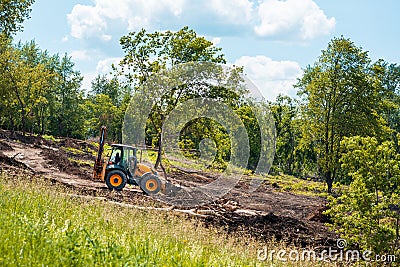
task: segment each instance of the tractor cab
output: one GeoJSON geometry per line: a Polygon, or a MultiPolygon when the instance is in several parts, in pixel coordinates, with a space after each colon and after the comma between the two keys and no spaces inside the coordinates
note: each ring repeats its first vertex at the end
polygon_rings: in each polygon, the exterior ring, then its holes
{"type": "Polygon", "coordinates": [[[119,144],[113,144],[111,147],[111,151],[109,152],[108,157],[107,168],[110,169],[117,168],[121,168],[125,170],[129,170],[130,177],[131,176],[133,176],[137,164],[137,160],[136,156],[137,152],[137,148],[135,148],[131,146],[119,144]]]}

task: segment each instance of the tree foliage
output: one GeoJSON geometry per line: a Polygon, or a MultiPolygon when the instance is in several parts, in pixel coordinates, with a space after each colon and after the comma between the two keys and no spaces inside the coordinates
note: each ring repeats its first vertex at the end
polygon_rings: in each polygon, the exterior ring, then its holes
{"type": "Polygon", "coordinates": [[[390,139],[394,142],[397,152],[400,152],[400,149],[398,137],[398,133],[400,133],[400,67],[399,65],[394,63],[390,64],[384,60],[380,60],[376,62],[373,69],[377,79],[376,79],[380,87],[382,88],[380,97],[382,102],[380,113],[386,122],[389,128],[390,135],[390,139]]]}
{"type": "Polygon", "coordinates": [[[192,62],[205,62],[224,63],[226,62],[220,48],[215,47],[212,42],[207,40],[203,37],[199,37],[194,30],[185,27],[176,32],[169,31],[148,33],[144,28],[138,32],[132,32],[120,39],[120,43],[125,55],[120,65],[122,68],[121,70],[132,85],[136,86],[141,84],[151,75],[158,72],[162,69],[183,63],[192,62]]]}
{"type": "MultiPolygon", "coordinates": [[[[214,46],[213,43],[207,40],[203,37],[199,37],[194,30],[185,27],[176,32],[170,32],[172,31],[148,33],[143,29],[138,32],[133,32],[121,38],[120,42],[125,55],[120,65],[120,72],[124,74],[130,85],[135,90],[140,90],[140,85],[144,84],[152,75],[175,65],[190,62],[204,62],[225,63],[224,56],[220,53],[221,49],[214,46]]],[[[159,166],[161,162],[162,148],[161,141],[161,128],[168,113],[172,110],[182,101],[196,95],[201,95],[201,88],[192,87],[178,86],[159,96],[148,96],[159,99],[153,107],[151,114],[148,120],[147,137],[148,145],[156,144],[158,148],[158,154],[155,167],[159,166]]]]}
{"type": "Polygon", "coordinates": [[[30,7],[36,0],[2,0],[0,3],[0,33],[5,35],[5,36],[9,37],[13,34],[23,29],[22,22],[23,24],[24,20],[30,18],[29,14],[31,11],[30,7]]]}
{"type": "Polygon", "coordinates": [[[121,84],[116,77],[110,78],[104,75],[103,76],[99,75],[92,82],[92,87],[86,100],[86,105],[85,105],[87,114],[86,127],[88,136],[97,136],[99,130],[103,125],[107,125],[107,135],[108,139],[118,142],[122,142],[122,126],[126,109],[130,99],[130,91],[129,87],[121,85],[121,84]]]}
{"type": "Polygon", "coordinates": [[[333,39],[314,65],[306,68],[303,77],[298,81],[299,95],[303,98],[302,115],[303,138],[316,152],[319,170],[319,174],[324,177],[330,193],[332,184],[340,171],[340,143],[344,137],[359,135],[364,136],[373,136],[380,135],[383,131],[385,122],[379,114],[381,88],[375,81],[375,77],[368,54],[348,39],[342,37],[333,39]]]}
{"type": "Polygon", "coordinates": [[[398,244],[400,240],[399,232],[400,210],[400,155],[396,151],[393,142],[387,141],[381,143],[374,137],[367,137],[353,136],[355,137],[344,138],[341,143],[344,151],[343,155],[340,161],[344,169],[352,178],[352,182],[348,190],[344,191],[342,196],[335,198],[331,198],[330,209],[327,213],[331,215],[334,222],[333,226],[336,226],[346,239],[352,243],[358,244],[361,248],[370,250],[378,254],[394,254],[398,257],[400,252],[398,244]]]}
{"type": "Polygon", "coordinates": [[[49,55],[47,51],[42,51],[34,41],[23,44],[12,45],[10,41],[4,41],[0,55],[0,79],[2,94],[2,104],[0,110],[1,115],[0,124],[4,128],[26,132],[45,134],[51,134],[59,136],[84,137],[84,130],[82,126],[86,115],[83,111],[83,99],[84,95],[80,88],[82,77],[78,71],[74,70],[74,64],[67,55],[61,58],[57,55],[49,55]]]}
{"type": "Polygon", "coordinates": [[[273,115],[275,121],[277,136],[275,157],[274,160],[274,172],[282,172],[293,175],[296,171],[296,165],[295,156],[299,138],[298,139],[299,132],[296,126],[298,108],[293,99],[288,96],[279,95],[273,103],[270,103],[270,109],[273,115]]]}

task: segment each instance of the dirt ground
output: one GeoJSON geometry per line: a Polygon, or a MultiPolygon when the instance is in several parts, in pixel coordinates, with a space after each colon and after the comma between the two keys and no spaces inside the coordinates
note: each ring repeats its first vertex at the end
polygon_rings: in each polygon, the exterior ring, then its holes
{"type": "MultiPolygon", "coordinates": [[[[53,184],[62,185],[72,189],[76,196],[100,198],[127,206],[144,208],[149,207],[166,211],[187,213],[189,217],[194,216],[208,225],[221,227],[230,234],[234,232],[266,241],[273,239],[303,247],[317,247],[321,248],[335,245],[337,236],[324,225],[328,219],[321,213],[325,210],[326,200],[319,197],[314,197],[278,192],[271,185],[263,184],[255,191],[250,193],[248,189],[249,185],[247,181],[241,181],[227,194],[223,198],[206,205],[181,208],[162,201],[162,195],[154,197],[147,196],[136,186],[127,186],[120,192],[111,191],[99,180],[95,180],[91,177],[94,158],[93,153],[96,149],[95,145],[89,142],[67,138],[61,138],[55,141],[46,140],[41,137],[25,135],[17,132],[13,133],[8,131],[0,130],[0,171],[9,175],[14,175],[19,169],[27,172],[38,179],[49,179],[53,184]]],[[[198,172],[192,173],[177,169],[168,174],[169,182],[189,187],[194,187],[206,184],[216,179],[215,174],[198,172]]]]}

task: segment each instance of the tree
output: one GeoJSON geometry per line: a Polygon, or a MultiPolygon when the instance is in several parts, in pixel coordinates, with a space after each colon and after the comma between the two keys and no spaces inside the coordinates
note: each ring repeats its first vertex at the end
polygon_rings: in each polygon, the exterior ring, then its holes
{"type": "Polygon", "coordinates": [[[297,107],[294,102],[295,101],[288,96],[279,95],[273,103],[270,103],[270,109],[274,117],[276,128],[277,137],[276,144],[276,151],[274,160],[274,164],[277,168],[279,170],[291,175],[294,174],[295,162],[295,148],[297,147],[298,139],[298,134],[295,127],[295,121],[297,113],[297,107]]]}
{"type": "MultiPolygon", "coordinates": [[[[190,62],[206,62],[225,63],[224,57],[220,53],[221,49],[214,46],[213,43],[207,40],[203,37],[198,37],[195,31],[191,30],[187,27],[185,27],[176,32],[170,32],[172,31],[148,33],[143,29],[138,32],[133,32],[121,38],[120,42],[125,55],[120,64],[121,69],[121,73],[125,75],[130,85],[135,90],[140,90],[140,85],[144,84],[152,75],[167,68],[181,63],[190,62]]],[[[161,163],[162,150],[161,133],[161,128],[165,120],[166,116],[185,96],[185,87],[175,87],[163,96],[153,108],[149,121],[150,128],[148,128],[150,136],[155,136],[156,140],[150,143],[156,143],[158,147],[157,159],[155,165],[156,169],[161,163]]],[[[187,90],[186,94],[191,94],[187,90]]]]}
{"type": "Polygon", "coordinates": [[[0,2],[0,88],[1,96],[0,115],[0,125],[9,129],[27,131],[44,134],[46,132],[61,136],[84,137],[84,121],[85,117],[83,103],[84,93],[79,89],[82,78],[79,72],[73,69],[74,64],[66,54],[62,59],[57,55],[50,56],[46,51],[41,51],[34,41],[24,44],[20,43],[12,45],[12,35],[23,29],[22,22],[29,17],[30,9],[35,0],[5,0],[0,2]]]}
{"type": "Polygon", "coordinates": [[[91,90],[89,94],[90,95],[94,95],[102,94],[106,95],[110,97],[110,99],[114,105],[120,105],[125,94],[130,93],[128,88],[121,85],[117,78],[109,78],[105,75],[99,75],[92,81],[91,86],[91,90]]]}
{"type": "Polygon", "coordinates": [[[391,130],[391,138],[395,145],[397,152],[400,153],[400,148],[399,141],[397,137],[400,132],[400,66],[396,64],[390,64],[382,60],[378,60],[374,65],[373,69],[376,77],[377,83],[381,86],[382,90],[381,96],[382,102],[382,106],[380,110],[380,114],[386,121],[388,126],[391,130]]]}
{"type": "Polygon", "coordinates": [[[2,0],[0,3],[0,33],[5,35],[9,37],[13,34],[23,29],[22,23],[26,19],[30,18],[29,15],[31,11],[30,7],[36,0],[2,0]]]}
{"type": "Polygon", "coordinates": [[[332,217],[333,222],[332,226],[339,230],[350,243],[357,244],[362,248],[370,250],[378,254],[392,254],[398,257],[400,252],[399,248],[400,234],[399,236],[400,218],[400,163],[400,154],[396,153],[395,147],[393,142],[387,141],[381,143],[374,137],[365,137],[356,136],[348,138],[344,138],[341,143],[344,152],[340,161],[344,170],[352,177],[352,181],[349,187],[340,197],[336,198],[331,197],[329,207],[331,208],[326,212],[332,217]]]}
{"type": "Polygon", "coordinates": [[[189,29],[187,26],[176,32],[168,31],[162,32],[147,33],[145,28],[138,32],[132,32],[120,39],[120,43],[125,54],[120,64],[122,72],[133,87],[137,86],[143,83],[147,78],[163,69],[182,63],[191,62],[205,62],[224,63],[226,62],[220,48],[215,47],[212,42],[207,40],[203,37],[199,37],[194,30],[189,29]]]}
{"type": "Polygon", "coordinates": [[[101,126],[106,125],[107,127],[107,135],[109,139],[118,142],[122,142],[122,126],[125,114],[130,98],[130,92],[129,87],[121,85],[121,84],[116,77],[110,78],[104,75],[102,76],[98,75],[92,82],[92,87],[87,97],[85,106],[87,110],[87,118],[86,122],[87,136],[97,136],[101,126]]]}
{"type": "Polygon", "coordinates": [[[47,103],[45,96],[50,86],[49,82],[52,75],[41,61],[41,51],[34,42],[23,44],[19,43],[16,47],[10,45],[2,55],[6,57],[6,60],[1,62],[5,71],[1,74],[1,79],[3,91],[3,106],[4,118],[8,118],[10,128],[29,132],[37,131],[40,126],[40,119],[39,112],[47,103]]]}
{"type": "Polygon", "coordinates": [[[64,55],[61,59],[57,55],[57,63],[55,66],[55,77],[52,85],[51,104],[49,106],[50,126],[52,135],[80,138],[83,138],[85,130],[84,127],[85,114],[84,109],[84,95],[80,88],[83,77],[81,76],[80,72],[74,69],[74,64],[68,55],[64,55]]]}
{"type": "Polygon", "coordinates": [[[314,65],[306,68],[302,77],[296,86],[302,99],[303,138],[313,147],[317,156],[318,172],[326,181],[330,193],[332,189],[332,185],[340,170],[340,143],[344,137],[357,135],[364,136],[375,136],[384,131],[383,126],[384,122],[377,111],[380,103],[380,86],[373,82],[375,77],[371,67],[371,61],[365,52],[348,39],[341,37],[332,40],[314,65]]]}

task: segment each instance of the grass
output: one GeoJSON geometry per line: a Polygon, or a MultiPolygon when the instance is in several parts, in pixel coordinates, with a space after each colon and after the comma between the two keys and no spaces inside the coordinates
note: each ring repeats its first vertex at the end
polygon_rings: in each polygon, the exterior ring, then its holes
{"type": "Polygon", "coordinates": [[[71,147],[62,147],[62,148],[64,151],[72,153],[73,155],[77,155],[77,156],[81,155],[86,154],[84,150],[83,152],[82,150],[71,147]]]}
{"type": "Polygon", "coordinates": [[[61,189],[51,190],[44,186],[34,182],[20,179],[11,181],[1,177],[0,188],[0,235],[3,239],[0,243],[0,266],[7,266],[165,266],[256,266],[258,262],[250,250],[238,245],[236,240],[232,238],[215,238],[220,235],[216,229],[210,230],[187,220],[181,216],[162,214],[152,211],[141,211],[118,207],[101,202],[73,199],[62,194],[61,189]]]}
{"type": "Polygon", "coordinates": [[[60,140],[61,139],[56,138],[55,137],[51,135],[45,135],[47,134],[41,136],[43,139],[55,142],[59,142],[60,140]]]}
{"type": "Polygon", "coordinates": [[[88,166],[93,167],[94,163],[93,161],[85,160],[76,159],[72,158],[68,158],[68,159],[70,162],[74,162],[81,166],[88,166]]]}
{"type": "MultiPolygon", "coordinates": [[[[168,212],[138,210],[116,206],[103,201],[74,198],[67,195],[66,189],[60,187],[47,185],[44,180],[28,179],[22,175],[14,178],[0,174],[0,266],[271,266],[271,261],[258,261],[256,252],[266,246],[275,250],[290,249],[282,244],[260,242],[246,236],[228,235],[219,227],[206,227],[196,219],[189,219],[185,216],[168,212]]],[[[314,262],[305,262],[301,263],[281,262],[275,260],[272,266],[324,266],[314,262]]]]}
{"type": "MultiPolygon", "coordinates": [[[[327,193],[326,184],[323,182],[316,181],[303,179],[288,175],[281,174],[279,175],[267,175],[264,179],[268,181],[269,184],[273,184],[277,187],[276,190],[278,191],[310,196],[318,196],[326,198],[329,194],[327,193]]],[[[333,190],[339,189],[339,185],[335,183],[333,186],[333,190]]]]}

